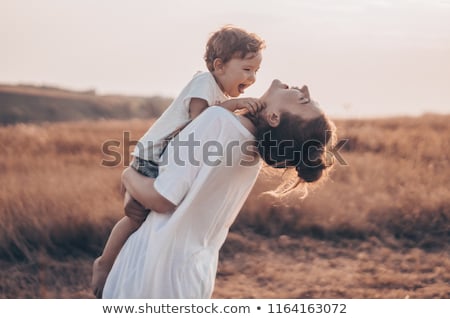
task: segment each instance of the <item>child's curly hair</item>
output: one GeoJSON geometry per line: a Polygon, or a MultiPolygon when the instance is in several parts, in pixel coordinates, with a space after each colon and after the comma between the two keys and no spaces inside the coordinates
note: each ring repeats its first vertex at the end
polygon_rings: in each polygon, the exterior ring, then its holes
{"type": "Polygon", "coordinates": [[[206,47],[206,51],[204,57],[207,67],[210,72],[214,71],[214,66],[213,64],[215,59],[220,58],[224,64],[226,63],[231,59],[236,56],[242,59],[246,57],[250,53],[256,53],[265,48],[265,44],[264,40],[254,33],[250,33],[245,30],[235,26],[227,25],[213,33],[207,42],[206,47]]]}

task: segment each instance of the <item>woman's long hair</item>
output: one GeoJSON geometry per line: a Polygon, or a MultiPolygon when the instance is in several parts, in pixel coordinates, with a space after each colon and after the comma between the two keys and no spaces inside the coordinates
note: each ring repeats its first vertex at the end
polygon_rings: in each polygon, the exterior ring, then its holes
{"type": "Polygon", "coordinates": [[[279,195],[284,195],[301,185],[305,197],[307,193],[307,186],[317,182],[323,178],[331,168],[334,163],[334,157],[330,151],[336,141],[336,129],[334,123],[323,114],[313,119],[306,120],[298,116],[293,115],[289,113],[281,113],[280,122],[277,127],[271,127],[267,123],[259,121],[256,125],[256,138],[258,151],[261,157],[268,166],[275,168],[296,169],[296,178],[285,181],[272,193],[279,195]]]}

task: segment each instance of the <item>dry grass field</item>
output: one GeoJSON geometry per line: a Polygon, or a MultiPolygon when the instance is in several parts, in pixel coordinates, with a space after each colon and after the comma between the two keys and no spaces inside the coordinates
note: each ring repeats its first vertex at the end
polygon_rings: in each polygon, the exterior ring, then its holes
{"type": "MultiPolygon", "coordinates": [[[[450,298],[450,169],[450,116],[426,115],[421,117],[337,121],[339,139],[349,139],[341,153],[348,165],[337,165],[324,185],[312,190],[303,201],[294,195],[280,201],[260,194],[277,183],[276,179],[263,172],[235,223],[221,252],[214,298],[450,298]]],[[[119,191],[119,179],[124,163],[112,168],[100,165],[107,157],[102,151],[102,144],[109,140],[121,141],[125,132],[130,132],[131,139],[137,140],[151,124],[149,120],[101,120],[56,123],[20,124],[0,127],[0,142],[2,153],[0,159],[0,298],[92,298],[89,288],[91,263],[99,253],[115,221],[121,217],[121,197],[119,191]]]]}

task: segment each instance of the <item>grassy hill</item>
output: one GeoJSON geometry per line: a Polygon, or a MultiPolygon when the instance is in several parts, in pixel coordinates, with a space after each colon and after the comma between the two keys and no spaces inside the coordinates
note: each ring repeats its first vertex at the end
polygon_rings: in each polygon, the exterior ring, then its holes
{"type": "Polygon", "coordinates": [[[88,91],[72,91],[59,88],[49,87],[40,87],[25,85],[0,85],[0,125],[5,125],[19,123],[32,123],[66,121],[70,121],[90,119],[118,119],[145,118],[156,117],[160,115],[170,103],[171,99],[158,96],[150,97],[141,97],[114,95],[97,95],[94,90],[88,91]]]}

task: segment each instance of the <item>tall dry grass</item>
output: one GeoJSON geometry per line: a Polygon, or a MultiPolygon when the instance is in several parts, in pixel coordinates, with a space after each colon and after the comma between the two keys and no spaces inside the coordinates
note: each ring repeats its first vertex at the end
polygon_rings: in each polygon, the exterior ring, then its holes
{"type": "MultiPolygon", "coordinates": [[[[450,240],[450,192],[448,185],[450,178],[449,164],[450,154],[450,116],[429,115],[417,118],[401,118],[377,120],[342,120],[337,122],[339,138],[349,140],[341,154],[348,165],[337,165],[326,183],[314,190],[303,201],[294,195],[280,201],[258,195],[276,185],[277,180],[263,173],[233,227],[234,231],[249,229],[266,236],[312,236],[320,239],[338,241],[342,239],[354,238],[363,240],[374,237],[394,247],[417,246],[426,249],[439,249],[450,240]]],[[[122,215],[119,182],[123,166],[111,167],[102,166],[101,161],[106,158],[101,149],[102,143],[108,140],[121,140],[124,131],[130,131],[132,139],[138,139],[151,124],[147,119],[124,121],[106,121],[29,125],[22,124],[0,128],[0,143],[2,150],[0,161],[0,258],[4,260],[33,259],[37,254],[61,258],[83,255],[93,256],[99,253],[113,224],[122,215]]]]}
{"type": "Polygon", "coordinates": [[[450,237],[450,192],[449,187],[450,173],[448,169],[450,162],[450,116],[427,115],[417,118],[398,118],[371,120],[342,120],[337,122],[339,138],[348,140],[341,153],[347,165],[336,165],[327,182],[315,190],[303,201],[293,196],[280,202],[271,202],[258,200],[257,192],[264,188],[266,181],[259,181],[259,186],[248,200],[243,213],[239,216],[236,227],[246,226],[254,228],[259,232],[271,235],[289,234],[293,236],[311,235],[318,238],[334,240],[341,238],[355,238],[366,239],[374,235],[388,245],[416,246],[426,249],[438,249],[447,244],[450,237]]]}
{"type": "Polygon", "coordinates": [[[101,165],[102,159],[108,159],[102,152],[102,144],[109,140],[122,140],[123,131],[132,131],[131,138],[138,139],[150,125],[151,121],[134,121],[107,121],[28,125],[22,124],[0,128],[0,143],[3,147],[3,153],[0,160],[0,172],[2,181],[0,185],[0,257],[8,259],[30,259],[35,252],[48,253],[56,257],[81,254],[97,254],[114,222],[121,216],[120,179],[122,165],[115,167],[106,167],[101,165]]]}

